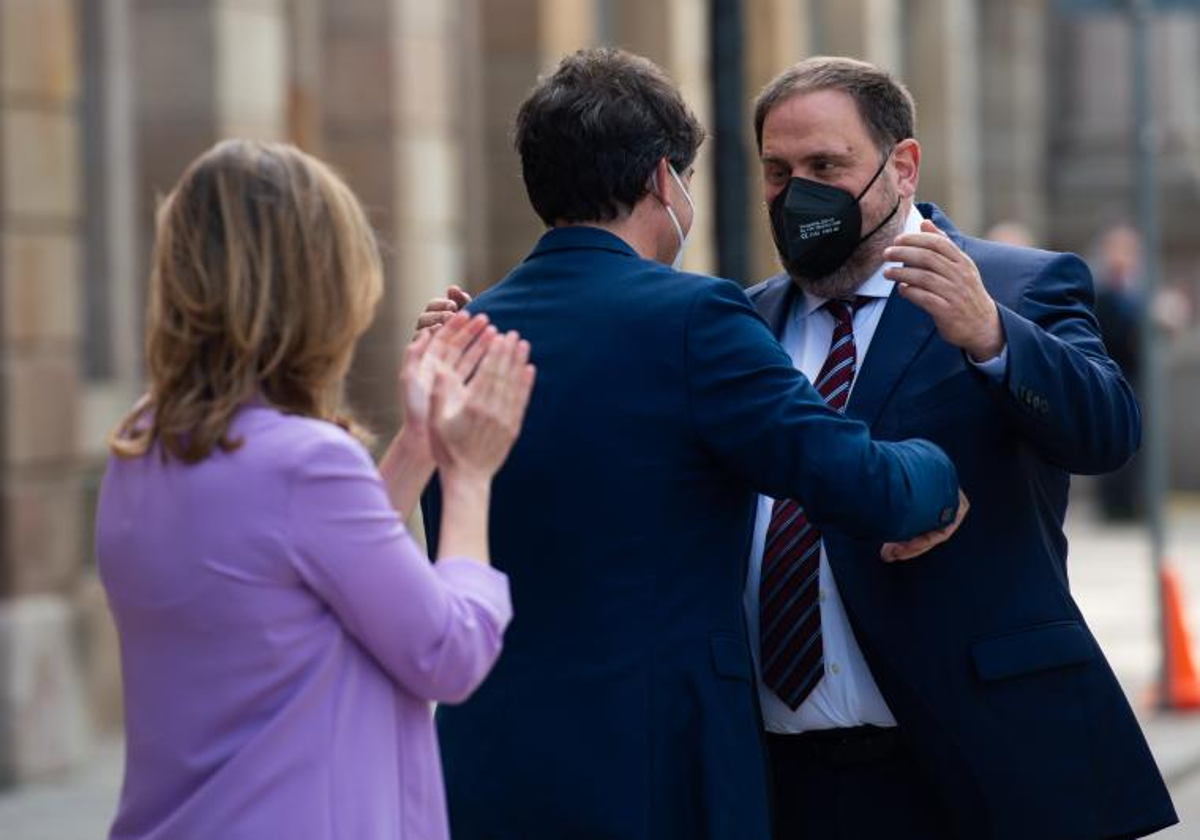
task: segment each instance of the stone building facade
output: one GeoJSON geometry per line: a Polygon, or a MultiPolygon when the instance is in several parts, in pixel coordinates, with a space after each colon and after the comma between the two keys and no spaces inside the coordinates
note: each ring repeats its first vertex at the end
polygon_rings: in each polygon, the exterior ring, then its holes
{"type": "MultiPolygon", "coordinates": [[[[397,424],[394,372],[416,314],[427,299],[452,281],[480,291],[523,257],[540,229],[525,201],[509,133],[516,106],[537,76],[567,50],[610,42],[647,55],[668,69],[706,125],[721,117],[713,97],[715,75],[730,71],[712,58],[715,9],[733,10],[742,29],[743,131],[719,131],[702,154],[693,185],[699,218],[687,252],[687,268],[712,272],[719,263],[712,160],[717,146],[732,143],[745,157],[744,218],[749,258],[745,283],[776,271],[758,185],[748,100],[776,71],[815,52],[856,54],[892,67],[910,83],[920,107],[919,134],[925,150],[921,196],[938,202],[970,233],[1003,218],[1021,218],[1049,247],[1086,250],[1097,226],[1129,206],[1131,114],[1121,25],[1107,18],[1060,20],[1048,0],[262,0],[0,0],[0,786],[54,773],[81,761],[95,736],[120,727],[118,651],[91,555],[91,517],[107,431],[140,391],[141,316],[154,207],[188,161],[219,138],[235,135],[289,140],[333,162],[361,196],[380,234],[386,256],[388,293],[351,373],[350,396],[367,420],[384,434],[397,424]]],[[[1164,209],[1168,271],[1179,282],[1200,288],[1200,243],[1188,227],[1200,208],[1200,31],[1192,18],[1171,17],[1157,31],[1158,108],[1164,117],[1164,209]]],[[[1172,359],[1177,418],[1200,417],[1200,332],[1177,341],[1172,359]]],[[[1185,457],[1196,431],[1181,419],[1172,426],[1179,484],[1200,488],[1200,457],[1185,457]]]]}

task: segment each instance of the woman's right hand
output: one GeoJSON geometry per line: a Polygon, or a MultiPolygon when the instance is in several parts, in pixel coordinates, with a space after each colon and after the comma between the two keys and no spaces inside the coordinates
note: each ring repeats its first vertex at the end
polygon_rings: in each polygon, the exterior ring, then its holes
{"type": "Polygon", "coordinates": [[[443,479],[452,480],[458,476],[490,480],[503,463],[519,433],[535,377],[535,368],[528,362],[530,346],[513,331],[491,339],[473,375],[466,382],[446,370],[440,371],[434,384],[430,404],[429,430],[433,454],[443,479]]]}

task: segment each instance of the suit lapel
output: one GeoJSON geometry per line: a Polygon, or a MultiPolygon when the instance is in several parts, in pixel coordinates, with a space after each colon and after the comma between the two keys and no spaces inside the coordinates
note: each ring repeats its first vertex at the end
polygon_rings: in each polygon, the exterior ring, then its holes
{"type": "Polygon", "coordinates": [[[765,282],[761,292],[754,296],[753,302],[759,313],[767,322],[773,335],[778,339],[782,338],[788,314],[791,310],[796,291],[796,287],[786,275],[777,275],[765,282]]]}
{"type": "Polygon", "coordinates": [[[934,332],[933,320],[922,310],[893,291],[889,298],[861,368],[857,375],[846,410],[848,416],[872,425],[903,375],[922,350],[934,332]]]}
{"type": "MultiPolygon", "coordinates": [[[[847,407],[847,415],[872,426],[905,372],[924,348],[936,330],[932,319],[922,310],[893,291],[888,301],[856,380],[847,407]]],[[[925,218],[930,219],[961,248],[964,244],[961,234],[937,206],[930,203],[917,203],[917,209],[925,218]]]]}

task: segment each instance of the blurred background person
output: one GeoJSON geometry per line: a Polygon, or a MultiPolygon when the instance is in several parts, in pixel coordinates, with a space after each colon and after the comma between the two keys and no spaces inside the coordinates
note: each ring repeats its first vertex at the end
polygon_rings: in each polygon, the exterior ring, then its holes
{"type": "MultiPolygon", "coordinates": [[[[1110,356],[1118,365],[1135,392],[1140,391],[1141,343],[1141,321],[1144,305],[1138,273],[1141,256],[1141,241],[1137,230],[1127,223],[1122,222],[1111,225],[1101,232],[1092,268],[1095,281],[1095,312],[1105,346],[1110,356]]],[[[1118,470],[1098,477],[1096,485],[1099,510],[1104,518],[1110,520],[1134,520],[1142,514],[1143,502],[1140,489],[1142,462],[1137,456],[1118,470]]]]}
{"type": "MultiPolygon", "coordinates": [[[[1142,377],[1142,320],[1147,304],[1142,273],[1142,243],[1139,231],[1125,220],[1107,225],[1098,236],[1092,260],[1095,283],[1095,312],[1107,350],[1135,391],[1139,393],[1142,377]]],[[[1097,483],[1097,499],[1102,516],[1107,520],[1128,521],[1140,518],[1144,513],[1142,459],[1136,457],[1116,472],[1099,477],[1097,483]]],[[[1168,337],[1178,336],[1190,325],[1192,308],[1188,295],[1176,286],[1163,284],[1155,296],[1150,314],[1156,327],[1168,337]]],[[[1142,402],[1143,413],[1149,408],[1142,402]]]]}
{"type": "Polygon", "coordinates": [[[1004,220],[993,225],[986,231],[983,238],[1002,244],[1029,248],[1036,247],[1036,239],[1031,229],[1023,223],[1015,220],[1004,220]]]}
{"type": "Polygon", "coordinates": [[[486,523],[491,479],[516,437],[532,383],[527,344],[462,314],[436,335],[425,334],[409,348],[402,374],[407,421],[377,471],[340,408],[343,376],[380,297],[381,276],[374,236],[354,195],[327,167],[293,147],[227,140],[190,165],[161,208],[152,274],[147,353],[150,391],[115,432],[97,514],[97,560],[121,641],[128,762],[113,838],[445,838],[448,832],[430,700],[461,701],[477,686],[498,656],[511,608],[506,576],[489,566],[486,523]],[[402,524],[437,462],[446,494],[439,559],[432,566],[402,524]]]}

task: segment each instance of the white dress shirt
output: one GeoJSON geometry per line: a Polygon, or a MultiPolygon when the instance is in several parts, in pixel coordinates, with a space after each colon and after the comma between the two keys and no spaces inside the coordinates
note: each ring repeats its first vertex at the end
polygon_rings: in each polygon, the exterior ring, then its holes
{"type": "MultiPolygon", "coordinates": [[[[759,496],[744,603],[758,683],[759,694],[766,730],[777,733],[796,733],[813,730],[851,727],[869,724],[883,727],[896,726],[896,721],[879,690],[852,632],[823,543],[820,550],[819,591],[824,667],[824,675],[798,709],[793,711],[763,682],[759,665],[759,602],[758,595],[765,538],[775,499],[759,496]]],[[[826,300],[803,292],[796,295],[780,340],[796,367],[814,383],[828,354],[835,325],[834,317],[822,307],[826,300]]],[[[857,310],[853,319],[857,372],[862,364],[895,284],[882,275],[885,269],[897,263],[884,263],[855,293],[874,299],[857,310]]],[[[998,357],[978,365],[988,376],[1002,378],[1007,365],[1007,347],[998,357]]],[[[906,219],[904,233],[920,232],[922,216],[914,206],[906,219]]]]}

